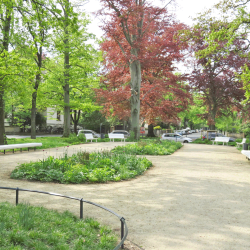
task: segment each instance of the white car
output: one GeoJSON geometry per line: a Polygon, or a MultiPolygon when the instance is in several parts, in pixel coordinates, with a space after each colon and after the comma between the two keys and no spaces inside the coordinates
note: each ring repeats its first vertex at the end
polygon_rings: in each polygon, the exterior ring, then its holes
{"type": "Polygon", "coordinates": [[[111,134],[124,134],[125,139],[126,138],[130,136],[130,133],[128,131],[124,130],[115,130],[110,133],[111,134]]]}
{"type": "Polygon", "coordinates": [[[182,136],[176,133],[164,133],[163,135],[162,133],[161,140],[171,140],[180,142],[185,143],[193,142],[192,141],[192,139],[187,137],[182,136]]]}
{"type": "Polygon", "coordinates": [[[100,138],[101,136],[101,135],[92,130],[82,129],[84,130],[79,130],[77,136],[79,136],[79,134],[92,134],[94,138],[100,138]]]}

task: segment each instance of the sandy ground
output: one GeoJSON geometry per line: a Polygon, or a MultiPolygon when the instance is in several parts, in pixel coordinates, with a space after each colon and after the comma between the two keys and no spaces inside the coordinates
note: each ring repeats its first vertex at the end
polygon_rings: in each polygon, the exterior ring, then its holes
{"type": "MultiPolygon", "coordinates": [[[[69,154],[82,150],[92,151],[97,150],[106,150],[125,143],[90,143],[82,145],[56,149],[42,150],[31,152],[0,154],[0,187],[15,187],[53,192],[76,197],[95,202],[112,210],[125,218],[129,229],[128,241],[135,243],[143,249],[172,250],[232,250],[250,250],[250,244],[250,164],[240,152],[233,147],[209,145],[188,144],[170,156],[147,156],[155,165],[143,175],[133,180],[116,183],[98,184],[87,184],[71,185],[48,183],[31,182],[20,180],[13,180],[9,178],[10,173],[18,163],[33,161],[52,155],[59,156],[67,150],[69,154]]],[[[21,192],[20,197],[20,202],[27,202],[33,205],[42,205],[46,207],[61,210],[69,210],[79,215],[79,202],[50,196],[21,192]]],[[[120,230],[120,221],[103,210],[84,204],[84,216],[94,217],[103,223],[110,225],[118,234],[120,230]]],[[[6,201],[15,202],[15,191],[0,190],[0,201],[6,201]]]]}

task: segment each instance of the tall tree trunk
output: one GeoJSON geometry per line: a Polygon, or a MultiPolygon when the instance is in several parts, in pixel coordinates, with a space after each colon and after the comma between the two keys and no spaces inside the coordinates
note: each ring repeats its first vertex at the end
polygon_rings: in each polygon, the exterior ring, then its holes
{"type": "MultiPolygon", "coordinates": [[[[4,123],[5,113],[4,94],[5,89],[4,88],[4,76],[1,76],[0,83],[0,145],[8,144],[6,139],[4,123]]],[[[2,28],[2,37],[3,35],[2,42],[3,40],[2,49],[7,52],[8,52],[9,41],[10,39],[10,35],[11,17],[12,7],[2,6],[3,8],[5,7],[6,9],[5,20],[3,20],[4,26],[2,28]]],[[[0,17],[3,19],[3,15],[0,17]]]]}
{"type": "Polygon", "coordinates": [[[149,124],[151,125],[148,125],[148,132],[147,137],[156,137],[154,133],[154,131],[153,126],[154,128],[153,124],[149,124]]]}
{"type": "MultiPolygon", "coordinates": [[[[32,100],[31,117],[31,139],[36,139],[36,112],[37,106],[36,108],[37,96],[37,92],[41,79],[41,75],[40,73],[36,75],[36,80],[34,88],[34,92],[32,94],[32,100]]],[[[42,61],[42,58],[41,59],[42,61]]],[[[41,65],[41,62],[40,63],[41,65]]]]}
{"type": "Polygon", "coordinates": [[[0,85],[0,145],[2,145],[7,144],[6,139],[5,133],[4,120],[5,116],[4,101],[4,93],[3,86],[0,85]]]}
{"type": "Polygon", "coordinates": [[[131,129],[134,133],[135,137],[135,139],[139,139],[140,135],[139,123],[140,107],[140,96],[141,76],[141,65],[140,61],[136,60],[131,63],[130,62],[130,66],[131,84],[130,82],[131,90],[131,129]]]}
{"type": "Polygon", "coordinates": [[[65,137],[69,137],[70,133],[70,107],[69,100],[70,102],[69,90],[70,92],[69,83],[69,70],[70,66],[69,61],[70,57],[69,50],[69,30],[68,32],[69,26],[69,20],[68,16],[69,8],[69,0],[67,0],[65,1],[65,5],[64,18],[65,18],[64,23],[65,23],[64,30],[65,34],[64,45],[64,127],[63,136],[65,137]]]}

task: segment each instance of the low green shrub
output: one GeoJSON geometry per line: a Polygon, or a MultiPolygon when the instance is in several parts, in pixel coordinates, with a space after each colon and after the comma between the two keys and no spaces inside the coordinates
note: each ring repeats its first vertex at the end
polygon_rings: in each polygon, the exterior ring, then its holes
{"type": "Polygon", "coordinates": [[[90,218],[82,220],[78,218],[74,215],[67,211],[63,213],[46,209],[42,207],[38,207],[22,204],[15,206],[6,202],[4,203],[0,203],[0,249],[49,249],[60,249],[67,250],[90,249],[97,250],[113,249],[117,243],[117,236],[106,226],[102,226],[96,221],[90,218]]]}
{"type": "Polygon", "coordinates": [[[162,141],[158,139],[153,140],[151,139],[147,139],[143,140],[138,142],[138,143],[126,145],[127,146],[119,146],[112,150],[112,152],[118,153],[122,153],[140,155],[169,155],[173,153],[177,150],[182,147],[182,144],[179,142],[164,140],[162,141]]]}
{"type": "MultiPolygon", "coordinates": [[[[192,143],[197,144],[207,144],[211,145],[213,144],[213,140],[203,139],[205,140],[199,139],[194,140],[192,143]]],[[[232,146],[236,146],[236,142],[229,142],[228,145],[232,146]]],[[[221,142],[217,142],[218,145],[223,145],[223,143],[221,142]]]]}
{"type": "Polygon", "coordinates": [[[74,183],[97,182],[118,181],[132,178],[143,173],[147,169],[152,166],[151,162],[145,158],[139,158],[133,155],[121,154],[116,154],[106,151],[104,152],[96,153],[80,152],[70,157],[66,155],[62,158],[49,157],[42,161],[26,163],[20,165],[15,168],[11,174],[11,178],[20,179],[35,180],[45,182],[74,183]]]}

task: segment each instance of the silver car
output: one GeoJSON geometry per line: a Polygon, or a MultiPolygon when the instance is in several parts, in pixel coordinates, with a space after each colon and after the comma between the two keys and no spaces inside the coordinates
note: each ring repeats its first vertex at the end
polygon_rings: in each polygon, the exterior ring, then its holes
{"type": "Polygon", "coordinates": [[[164,133],[163,135],[162,133],[161,140],[171,140],[180,142],[185,143],[193,142],[192,141],[192,139],[187,137],[181,136],[180,134],[174,133],[164,133]]]}
{"type": "Polygon", "coordinates": [[[130,133],[128,131],[124,130],[115,130],[110,133],[111,134],[124,134],[125,139],[126,138],[130,136],[130,133]]]}
{"type": "Polygon", "coordinates": [[[77,136],[80,134],[92,134],[94,138],[100,138],[101,136],[101,135],[92,130],[82,129],[84,130],[79,130],[77,136]]]}

